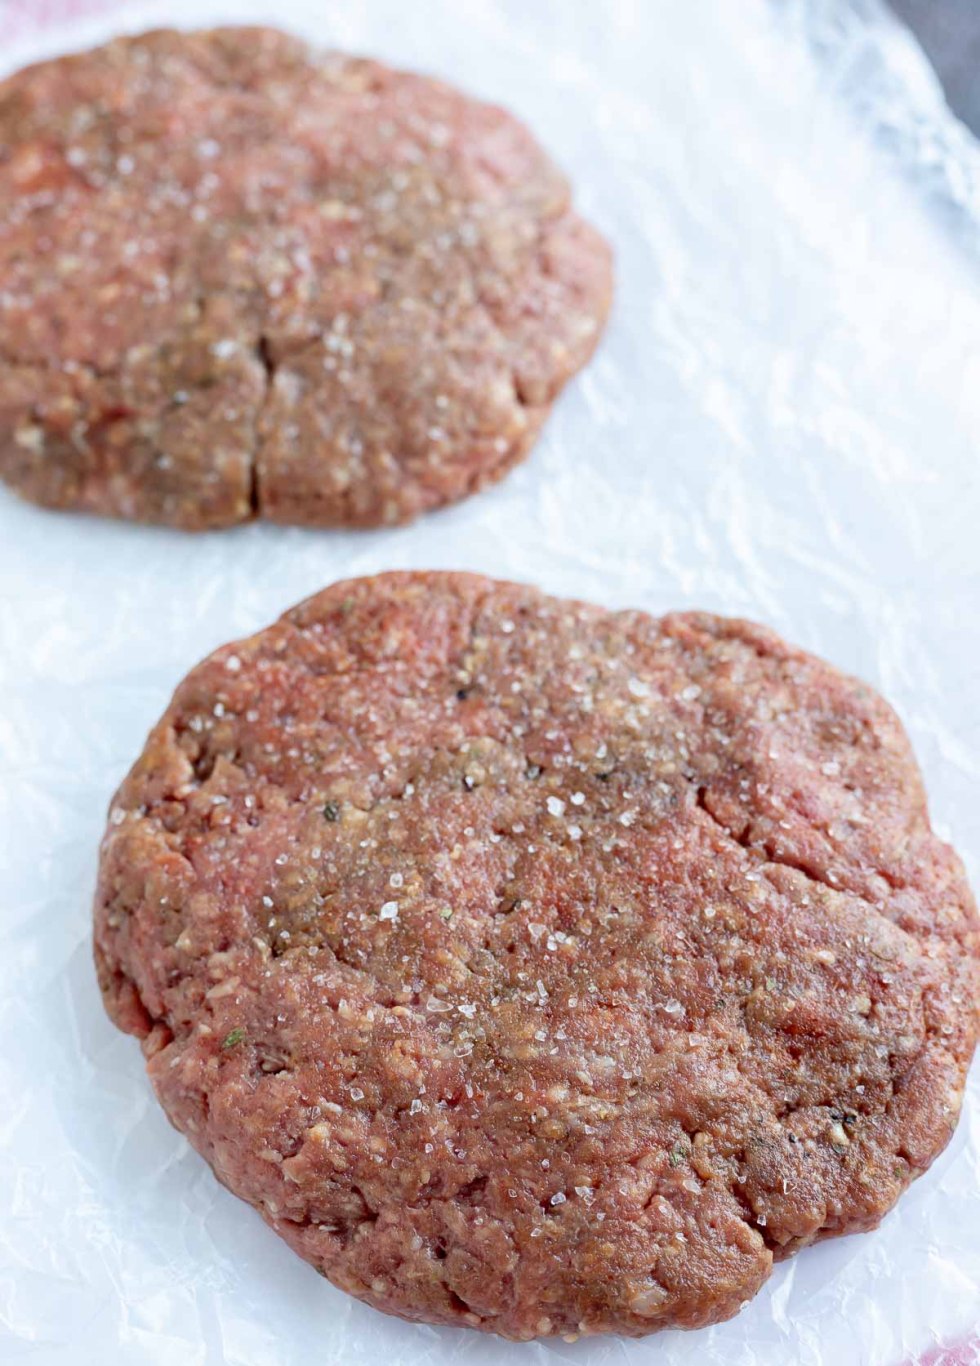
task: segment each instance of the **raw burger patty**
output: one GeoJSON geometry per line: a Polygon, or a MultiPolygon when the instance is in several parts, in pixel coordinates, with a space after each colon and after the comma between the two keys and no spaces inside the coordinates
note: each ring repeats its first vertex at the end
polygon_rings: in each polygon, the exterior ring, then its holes
{"type": "Polygon", "coordinates": [[[527,453],[562,385],[591,355],[609,306],[612,264],[605,242],[571,210],[568,184],[525,128],[507,114],[432,80],[337,54],[319,55],[295,39],[268,29],[231,28],[199,33],[155,32],[28,68],[0,85],[0,475],[21,494],[42,504],[201,529],[260,517],[318,525],[372,525],[404,521],[497,479],[527,453]]]}
{"type": "Polygon", "coordinates": [[[615,613],[468,575],[402,573],[336,584],[254,637],[219,650],[186,678],[113,803],[101,859],[95,935],[104,1000],[117,1025],[140,1036],[159,1101],[217,1173],[330,1281],[382,1310],[430,1322],[469,1325],[515,1337],[701,1326],[731,1315],[760,1288],[777,1260],[822,1237],[873,1227],[943,1148],[954,1129],[978,1027],[980,924],[958,857],[930,832],[920,775],[897,717],[873,691],[751,624],[698,614],[615,613]]]}

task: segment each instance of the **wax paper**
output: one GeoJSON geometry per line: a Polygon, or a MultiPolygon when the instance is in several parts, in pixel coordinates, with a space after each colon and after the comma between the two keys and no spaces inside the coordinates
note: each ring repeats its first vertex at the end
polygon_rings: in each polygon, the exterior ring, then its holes
{"type": "Polygon", "coordinates": [[[13,1362],[367,1366],[556,1366],[903,1362],[939,1343],[968,1342],[980,1322],[980,1081],[975,1068],[961,1124],[947,1151],[875,1233],[829,1242],[788,1262],[735,1321],[700,1333],[515,1346],[461,1330],[436,1330],[391,1320],[333,1290],[217,1182],[155,1105],[137,1046],[104,1019],[91,962],[89,920],[98,842],[109,798],[184,671],[219,643],[264,626],[289,604],[339,577],[398,567],[464,567],[607,603],[659,610],[693,606],[759,619],[880,688],[900,709],[926,774],[935,824],[964,853],[976,886],[980,845],[980,152],[948,114],[919,49],[876,3],[736,0],[279,0],[273,4],[176,0],[156,6],[117,5],[60,28],[33,22],[30,5],[0,4],[1,68],[155,23],[269,19],[320,41],[438,74],[520,113],[571,174],[581,206],[615,242],[619,283],[611,326],[595,362],[566,392],[531,458],[499,487],[402,530],[355,534],[253,526],[199,537],[41,511],[0,494],[0,1014],[0,1361],[13,1362]]]}

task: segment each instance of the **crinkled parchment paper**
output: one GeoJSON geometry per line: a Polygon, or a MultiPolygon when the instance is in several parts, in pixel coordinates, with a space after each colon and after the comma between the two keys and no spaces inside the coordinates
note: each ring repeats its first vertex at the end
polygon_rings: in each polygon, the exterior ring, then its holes
{"type": "Polygon", "coordinates": [[[818,1246],[784,1266],[737,1320],[700,1334],[520,1346],[392,1321],[334,1291],[219,1185],[156,1108],[135,1046],[104,1019],[90,961],[89,912],[98,840],[108,799],[184,671],[219,642],[263,626],[290,603],[339,577],[394,567],[464,567],[538,583],[555,592],[656,611],[693,605],[759,619],[881,688],[901,710],[927,775],[935,821],[980,872],[980,151],[949,117],[919,51],[875,3],[738,0],[279,0],[271,4],[177,0],[155,6],[118,6],[92,20],[0,41],[2,68],[151,23],[266,18],[330,43],[443,75],[522,114],[573,176],[580,203],[616,243],[619,291],[611,328],[595,363],[564,397],[533,457],[500,487],[407,529],[359,535],[256,527],[197,537],[42,512],[0,494],[0,859],[3,893],[0,963],[0,1359],[33,1363],[274,1366],[599,1363],[752,1366],[762,1363],[897,1363],[980,1323],[980,1075],[952,1145],[876,1233],[818,1246]]]}

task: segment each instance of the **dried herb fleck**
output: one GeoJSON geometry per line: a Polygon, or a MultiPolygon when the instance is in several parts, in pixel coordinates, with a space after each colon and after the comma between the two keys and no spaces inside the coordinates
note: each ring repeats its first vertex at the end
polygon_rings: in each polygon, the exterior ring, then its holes
{"type": "Polygon", "coordinates": [[[240,1027],[235,1027],[227,1034],[221,1044],[221,1050],[227,1050],[236,1046],[242,1042],[245,1038],[245,1030],[240,1027]]]}
{"type": "Polygon", "coordinates": [[[669,1162],[671,1167],[675,1168],[688,1159],[689,1154],[688,1150],[682,1143],[676,1143],[669,1154],[669,1162]]]}
{"type": "Polygon", "coordinates": [[[340,818],[341,809],[339,803],[331,800],[326,802],[323,808],[323,814],[327,821],[332,822],[337,822],[340,818]]]}

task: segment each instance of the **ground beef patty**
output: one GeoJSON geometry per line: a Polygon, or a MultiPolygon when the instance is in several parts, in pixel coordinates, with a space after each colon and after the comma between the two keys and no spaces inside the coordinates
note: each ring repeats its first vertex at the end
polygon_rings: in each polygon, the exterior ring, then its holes
{"type": "Polygon", "coordinates": [[[606,243],[571,210],[568,184],[523,126],[501,110],[477,102],[436,81],[337,54],[322,56],[275,30],[236,28],[197,33],[156,32],[23,70],[0,87],[0,475],[23,495],[44,504],[194,528],[226,526],[259,515],[287,523],[365,525],[400,522],[496,480],[528,451],[563,383],[589,358],[609,305],[612,271],[606,243]]]}
{"type": "Polygon", "coordinates": [[[333,1283],[390,1313],[526,1336],[700,1326],[731,1315],[763,1284],[775,1261],[824,1236],[871,1228],[944,1147],[955,1125],[977,1030],[980,924],[958,857],[931,833],[919,774],[898,719],[871,690],[751,624],[697,614],[614,613],[469,575],[400,573],[334,585],[252,638],[221,649],[186,678],[112,805],[96,901],[96,951],[107,1008],[120,1027],[141,1036],[151,1078],[166,1112],[227,1183],[333,1283]]]}

